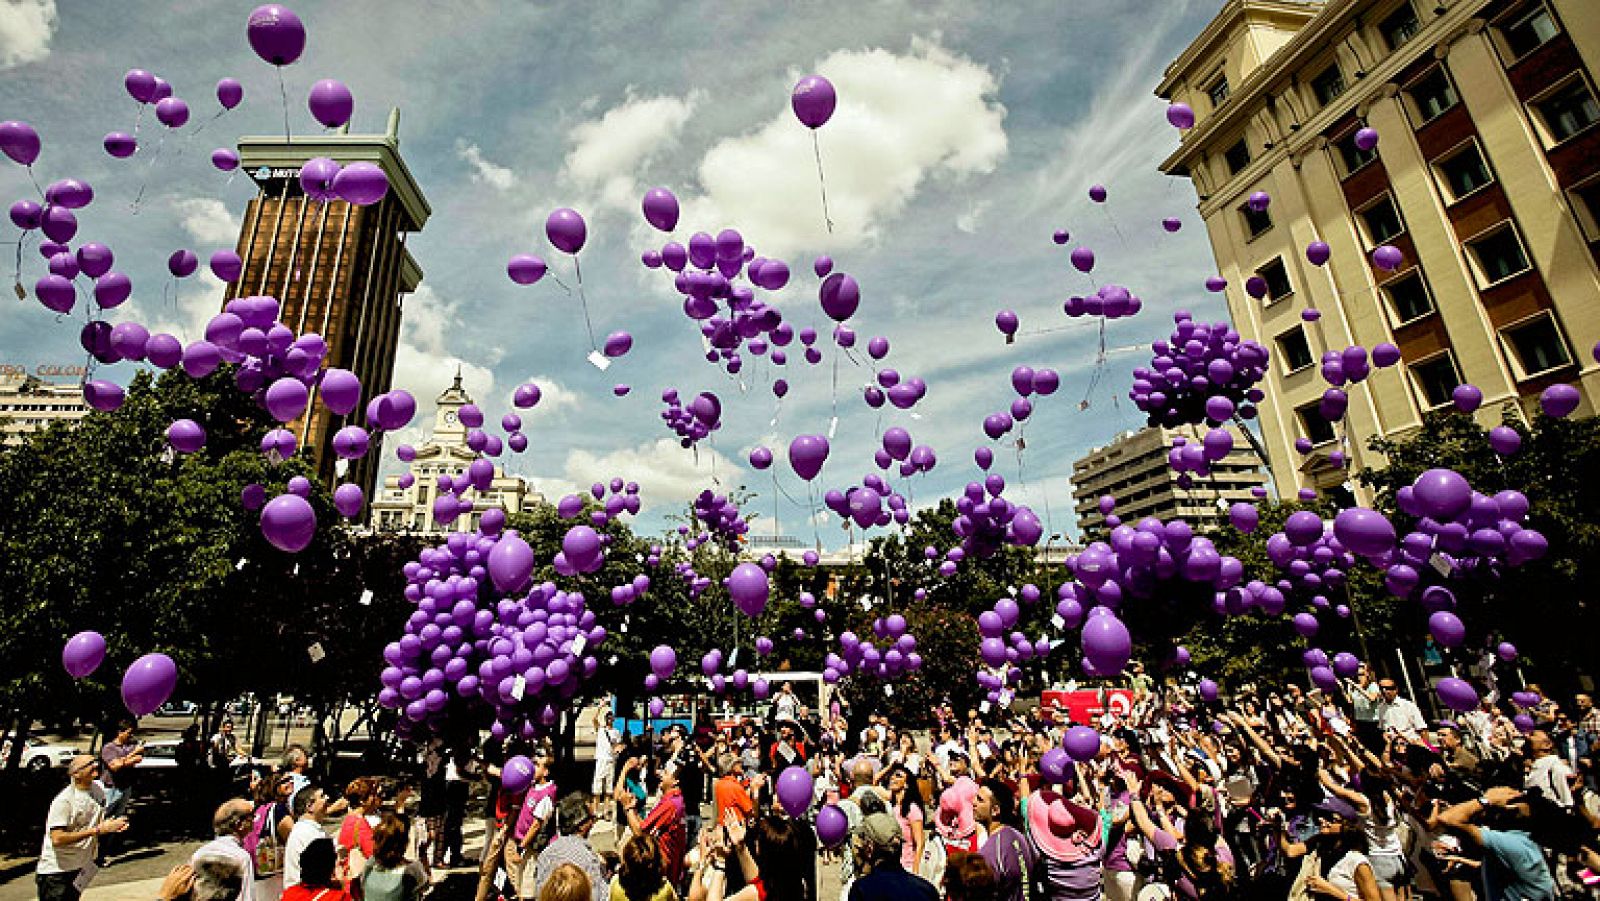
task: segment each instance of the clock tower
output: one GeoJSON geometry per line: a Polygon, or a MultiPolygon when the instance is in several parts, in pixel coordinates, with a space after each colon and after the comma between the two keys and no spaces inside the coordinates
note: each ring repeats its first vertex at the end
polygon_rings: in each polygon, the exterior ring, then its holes
{"type": "Polygon", "coordinates": [[[473,401],[463,388],[459,367],[452,386],[439,395],[436,400],[437,408],[432,442],[439,444],[457,444],[464,445],[467,429],[459,420],[459,409],[473,401]]]}

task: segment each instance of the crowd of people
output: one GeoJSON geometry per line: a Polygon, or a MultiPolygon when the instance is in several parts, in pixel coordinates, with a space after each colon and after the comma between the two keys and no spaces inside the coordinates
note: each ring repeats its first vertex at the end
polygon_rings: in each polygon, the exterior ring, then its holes
{"type": "MultiPolygon", "coordinates": [[[[258,784],[255,799],[231,799],[215,810],[213,839],[168,879],[162,897],[262,901],[417,899],[430,888],[430,867],[459,864],[468,782],[485,779],[489,789],[475,898],[553,901],[817,901],[836,872],[840,898],[858,901],[947,898],[957,901],[1151,901],[1155,899],[1312,899],[1502,901],[1600,897],[1600,711],[1581,693],[1568,708],[1543,695],[1520,722],[1490,693],[1479,710],[1431,721],[1394,681],[1363,670],[1334,692],[1248,685],[1210,702],[1193,689],[1132,674],[1131,704],[1089,716],[1100,745],[1062,750],[1070,719],[1063,709],[933,711],[930,726],[912,730],[876,713],[834,708],[813,715],[794,702],[728,726],[674,724],[627,737],[606,711],[596,716],[593,772],[559,772],[550,743],[516,739],[458,753],[430,743],[418,779],[356,779],[336,799],[312,782],[299,748],[258,784]],[[812,775],[812,809],[801,818],[786,814],[775,789],[780,773],[798,765],[812,775]],[[532,779],[512,792],[501,781],[503,763],[521,755],[534,762],[532,779]],[[819,839],[817,812],[832,804],[847,826],[819,839]]],[[[37,876],[41,899],[73,899],[92,875],[97,846],[127,827],[118,807],[118,771],[139,765],[130,723],[98,758],[80,757],[67,769],[70,783],[51,805],[37,876]]]]}

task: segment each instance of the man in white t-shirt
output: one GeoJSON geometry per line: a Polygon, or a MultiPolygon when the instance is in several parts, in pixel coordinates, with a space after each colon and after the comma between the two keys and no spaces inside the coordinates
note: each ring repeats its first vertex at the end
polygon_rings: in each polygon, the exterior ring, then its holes
{"type": "Polygon", "coordinates": [[[1525,750],[1532,762],[1525,776],[1524,787],[1530,791],[1537,790],[1545,799],[1568,811],[1572,810],[1574,802],[1571,786],[1572,771],[1565,761],[1555,752],[1554,742],[1549,732],[1543,729],[1536,729],[1529,734],[1525,750]]]}
{"type": "Polygon", "coordinates": [[[36,885],[40,901],[76,901],[94,874],[93,862],[99,837],[124,831],[128,825],[125,817],[106,817],[106,794],[95,781],[101,765],[93,756],[80,755],[73,758],[68,768],[70,783],[53,799],[48,812],[44,838],[36,869],[36,885]]]}
{"type": "Polygon", "coordinates": [[[774,700],[774,720],[797,721],[801,705],[799,698],[795,695],[791,682],[786,681],[782,684],[779,694],[774,700]]]}
{"type": "Polygon", "coordinates": [[[291,800],[291,807],[296,819],[285,844],[284,889],[300,884],[301,857],[307,846],[315,839],[328,837],[322,823],[328,808],[327,798],[322,790],[312,784],[296,791],[291,800]]]}
{"type": "Polygon", "coordinates": [[[213,820],[215,839],[197,849],[192,856],[190,864],[199,873],[202,869],[202,863],[208,860],[221,860],[237,868],[243,876],[236,901],[255,901],[252,858],[241,843],[253,828],[254,812],[252,805],[244,799],[233,799],[219,806],[213,820]]]}
{"type": "Polygon", "coordinates": [[[1431,745],[1438,744],[1428,731],[1426,722],[1416,704],[1412,701],[1399,695],[1397,685],[1393,680],[1385,678],[1379,684],[1381,697],[1377,707],[1379,723],[1383,731],[1397,733],[1410,742],[1424,740],[1431,745]]]}
{"type": "MultiPolygon", "coordinates": [[[[590,793],[598,797],[608,797],[614,789],[615,759],[623,748],[623,739],[620,731],[614,727],[614,714],[609,708],[596,713],[595,720],[594,771],[590,793]]],[[[609,819],[613,809],[613,805],[605,804],[602,808],[602,818],[609,819]]]]}

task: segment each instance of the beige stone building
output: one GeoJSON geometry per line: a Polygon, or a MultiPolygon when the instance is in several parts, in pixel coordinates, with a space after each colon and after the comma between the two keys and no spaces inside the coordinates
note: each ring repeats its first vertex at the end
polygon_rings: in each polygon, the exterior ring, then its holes
{"type": "Polygon", "coordinates": [[[1108,494],[1117,499],[1115,514],[1129,524],[1149,515],[1165,519],[1182,518],[1198,531],[1227,524],[1226,504],[1255,499],[1250,489],[1266,484],[1266,476],[1247,438],[1234,426],[1226,427],[1234,437],[1234,450],[1224,458],[1211,464],[1211,476],[1191,476],[1188,489],[1181,486],[1179,473],[1172,468],[1167,457],[1176,436],[1191,442],[1198,441],[1196,432],[1150,427],[1120,434],[1108,444],[1093,449],[1074,462],[1072,479],[1075,511],[1080,532],[1103,527],[1105,518],[1098,509],[1099,498],[1108,494]]]}
{"type": "Polygon", "coordinates": [[[1457,383],[1476,384],[1486,397],[1479,418],[1498,421],[1502,403],[1515,400],[1532,413],[1539,393],[1555,381],[1575,384],[1584,396],[1578,415],[1594,415],[1600,394],[1600,370],[1591,352],[1600,337],[1600,117],[1594,78],[1600,64],[1600,3],[1585,0],[1227,0],[1216,17],[1167,70],[1156,94],[1191,105],[1198,121],[1160,168],[1193,180],[1236,328],[1274,353],[1260,418],[1275,481],[1285,494],[1298,487],[1334,488],[1346,480],[1327,455],[1341,448],[1357,467],[1382,464],[1365,446],[1370,436],[1416,429],[1424,412],[1447,404],[1457,383]],[[1317,363],[1326,350],[1394,342],[1404,361],[1352,389],[1346,425],[1336,430],[1314,414],[1324,388],[1317,363]],[[1384,243],[1403,251],[1403,265],[1390,273],[1371,265],[1371,250],[1384,243]],[[1333,253],[1325,268],[1309,264],[1304,249],[1320,239],[1333,253]],[[1353,138],[1363,125],[1379,132],[1377,148],[1363,152],[1353,138]],[[1251,275],[1265,279],[1268,296],[1253,300],[1242,288],[1251,275]],[[1265,213],[1251,212],[1245,200],[1259,190],[1273,198],[1265,213]],[[1305,457],[1292,446],[1302,436],[1316,445],[1305,457]],[[1318,323],[1301,321],[1308,305],[1322,312],[1318,323]]]}
{"type": "Polygon", "coordinates": [[[46,381],[18,367],[7,367],[4,373],[0,373],[0,450],[21,445],[33,434],[61,421],[74,422],[88,415],[92,411],[83,398],[81,385],[77,381],[67,382],[46,381]]]}
{"type": "Polygon", "coordinates": [[[433,433],[426,443],[416,447],[416,456],[409,469],[415,483],[402,488],[400,476],[385,476],[382,489],[371,505],[371,525],[375,530],[432,533],[476,530],[484,512],[497,506],[509,513],[520,512],[524,507],[544,502],[543,496],[531,489],[525,479],[507,474],[498,465],[490,490],[485,492],[469,489],[466,497],[473,499],[472,511],[463,513],[448,525],[434,522],[433,503],[437,496],[439,475],[459,476],[481,455],[466,446],[468,428],[459,421],[459,410],[473,400],[462,387],[459,371],[451,387],[438,396],[433,433]]]}

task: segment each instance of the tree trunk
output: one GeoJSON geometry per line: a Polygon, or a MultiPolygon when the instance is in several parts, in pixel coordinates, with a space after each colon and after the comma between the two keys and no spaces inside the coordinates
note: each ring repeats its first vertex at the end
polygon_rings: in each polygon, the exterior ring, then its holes
{"type": "Polygon", "coordinates": [[[31,724],[31,717],[24,712],[16,715],[14,719],[14,726],[12,731],[10,751],[5,762],[5,770],[14,771],[19,767],[22,759],[26,740],[31,724]]]}

